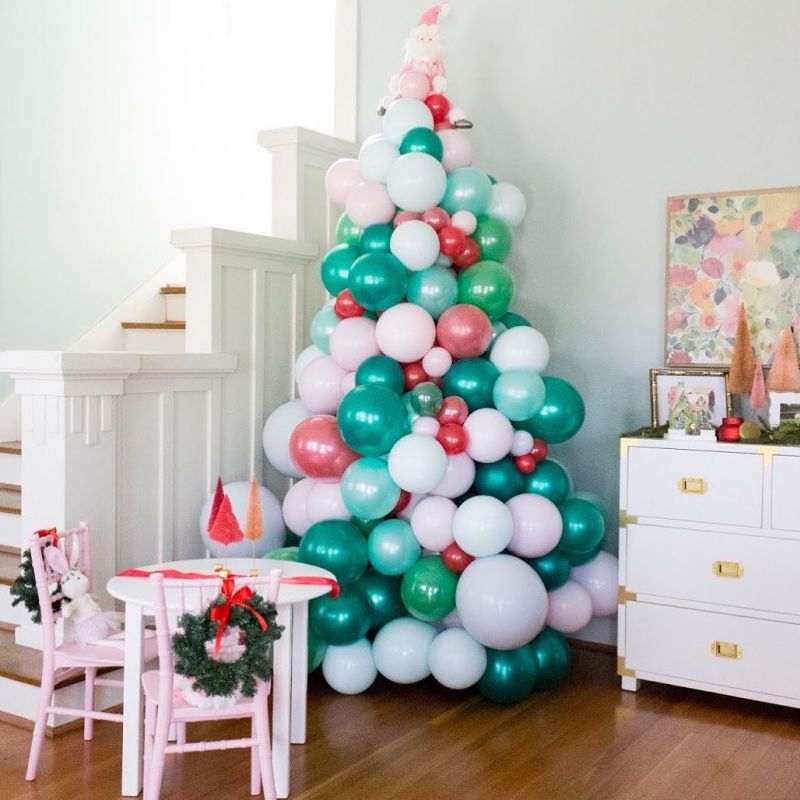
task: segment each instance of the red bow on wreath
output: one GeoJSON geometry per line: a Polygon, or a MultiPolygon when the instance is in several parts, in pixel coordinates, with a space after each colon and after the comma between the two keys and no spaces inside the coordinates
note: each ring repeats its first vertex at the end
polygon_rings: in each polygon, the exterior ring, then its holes
{"type": "Polygon", "coordinates": [[[222,638],[234,606],[246,609],[257,619],[262,631],[267,629],[267,622],[258,611],[249,604],[253,596],[253,590],[248,586],[241,586],[234,594],[235,583],[233,578],[229,577],[222,580],[222,593],[225,599],[222,603],[211,607],[210,612],[210,618],[219,623],[214,646],[214,653],[219,654],[221,647],[222,638]]]}

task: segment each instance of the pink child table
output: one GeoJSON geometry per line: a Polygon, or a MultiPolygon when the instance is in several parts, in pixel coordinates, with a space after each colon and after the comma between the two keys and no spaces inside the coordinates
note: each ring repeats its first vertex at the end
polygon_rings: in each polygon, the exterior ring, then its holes
{"type": "MultiPolygon", "coordinates": [[[[327,585],[288,585],[281,585],[277,606],[277,623],[284,626],[283,636],[275,643],[274,659],[272,731],[273,765],[278,798],[288,798],[290,744],[303,744],[306,738],[307,647],[308,601],[331,591],[327,585]]],[[[107,583],[108,594],[125,603],[125,654],[122,772],[122,796],[137,796],[142,790],[143,722],[141,676],[143,669],[143,651],[144,617],[151,613],[153,602],[149,580],[141,578],[116,576],[107,583]]],[[[331,573],[318,567],[292,562],[257,559],[256,564],[261,574],[267,575],[271,569],[282,569],[285,577],[301,576],[335,579],[331,573]]],[[[214,560],[196,559],[145,566],[141,570],[176,570],[184,572],[213,573],[214,560]]],[[[235,573],[248,574],[253,562],[249,559],[228,559],[225,566],[235,573]]]]}

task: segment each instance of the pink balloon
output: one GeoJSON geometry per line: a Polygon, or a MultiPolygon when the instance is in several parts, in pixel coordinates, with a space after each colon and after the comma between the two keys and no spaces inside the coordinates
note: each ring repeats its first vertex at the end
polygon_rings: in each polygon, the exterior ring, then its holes
{"type": "Polygon", "coordinates": [[[426,98],[430,91],[430,81],[426,74],[419,71],[414,70],[404,73],[399,80],[398,88],[400,95],[405,98],[410,98],[422,101],[426,98]]]}
{"type": "Polygon", "coordinates": [[[396,208],[388,193],[385,185],[375,182],[361,182],[350,191],[346,201],[346,211],[352,222],[359,227],[365,228],[374,224],[383,224],[391,222],[395,216],[396,208]]]}
{"type": "Polygon", "coordinates": [[[330,336],[329,343],[331,358],[340,366],[351,371],[357,370],[363,361],[372,356],[381,354],[376,339],[376,322],[364,316],[343,319],[334,329],[330,336]]]}
{"type": "Polygon", "coordinates": [[[584,587],[592,598],[593,616],[600,617],[614,616],[617,612],[618,568],[618,559],[608,552],[600,551],[596,557],[584,565],[572,568],[571,578],[584,587]]]}
{"type": "Polygon", "coordinates": [[[473,154],[472,143],[468,134],[460,129],[440,130],[438,134],[443,144],[443,151],[442,164],[446,172],[451,172],[457,169],[471,165],[473,154]]]}
{"type": "Polygon", "coordinates": [[[430,314],[420,306],[412,303],[400,303],[383,312],[377,323],[376,332],[378,346],[384,354],[403,364],[414,362],[422,359],[433,346],[436,336],[436,326],[430,314]]]}
{"type": "Polygon", "coordinates": [[[417,505],[429,495],[425,494],[417,493],[412,493],[408,502],[404,508],[396,514],[397,518],[409,521],[417,505]]]}
{"type": "Polygon", "coordinates": [[[340,482],[316,482],[308,494],[306,502],[307,513],[312,524],[327,519],[333,519],[350,520],[351,514],[345,505],[341,495],[340,482]]]}
{"type": "Polygon", "coordinates": [[[451,221],[451,225],[457,228],[467,235],[473,234],[477,227],[477,219],[474,213],[467,210],[460,210],[453,214],[451,221]]]}
{"type": "Polygon", "coordinates": [[[357,160],[350,158],[336,160],[328,169],[325,176],[325,186],[328,197],[337,204],[344,206],[350,193],[363,179],[360,173],[357,160]]]}
{"type": "Polygon", "coordinates": [[[471,487],[475,477],[475,465],[472,459],[464,452],[453,456],[449,456],[447,470],[443,479],[430,493],[434,495],[450,498],[458,497],[468,491],[471,487]]]}
{"type": "Polygon", "coordinates": [[[431,377],[443,377],[452,365],[453,359],[449,352],[442,347],[434,347],[425,355],[422,361],[423,370],[431,377]]]}
{"type": "Polygon", "coordinates": [[[282,504],[282,509],[284,521],[287,527],[297,535],[302,537],[312,523],[307,511],[307,499],[309,494],[316,482],[308,478],[304,478],[293,485],[286,494],[282,504]]]}
{"type": "Polygon", "coordinates": [[[400,212],[395,216],[393,224],[395,228],[406,222],[420,220],[422,216],[420,213],[406,210],[400,212]]]}
{"type": "Polygon", "coordinates": [[[422,547],[432,552],[441,552],[454,541],[453,530],[453,518],[456,512],[456,505],[451,499],[440,496],[432,496],[424,499],[416,507],[411,517],[411,526],[415,536],[422,547]]]}
{"type": "Polygon", "coordinates": [[[289,453],[292,461],[300,472],[308,477],[320,480],[339,480],[349,466],[360,457],[355,451],[351,450],[341,437],[335,417],[328,415],[316,415],[300,421],[289,436],[289,453]]]}
{"type": "Polygon", "coordinates": [[[436,331],[438,344],[451,354],[454,359],[478,357],[486,351],[491,343],[493,330],[491,322],[485,312],[474,305],[465,303],[452,306],[446,309],[441,315],[436,325],[436,331]]]}
{"type": "Polygon", "coordinates": [[[509,499],[506,504],[512,514],[514,525],[514,533],[507,549],[513,554],[527,558],[534,558],[546,555],[557,546],[561,538],[563,524],[561,515],[557,507],[547,498],[541,495],[531,493],[518,495],[509,499]]]}
{"type": "Polygon", "coordinates": [[[421,416],[414,420],[412,424],[412,432],[435,437],[439,430],[440,424],[436,418],[421,416]]]}
{"type": "Polygon", "coordinates": [[[342,396],[346,395],[350,391],[355,387],[355,378],[356,374],[353,370],[353,372],[348,372],[341,381],[342,396]]]}
{"type": "Polygon", "coordinates": [[[519,456],[531,453],[534,443],[534,437],[527,431],[521,430],[517,430],[514,435],[513,446],[512,444],[511,454],[515,456],[519,456]]]}
{"type": "Polygon", "coordinates": [[[348,372],[341,367],[329,356],[324,356],[313,361],[307,365],[300,375],[297,382],[299,396],[306,408],[311,412],[317,414],[330,414],[335,413],[343,396],[342,381],[348,372]]]}
{"type": "Polygon", "coordinates": [[[484,463],[492,463],[498,461],[509,453],[513,444],[514,430],[509,420],[499,411],[489,408],[484,408],[476,410],[469,415],[463,426],[469,437],[466,452],[470,457],[476,461],[484,463]]]}
{"type": "Polygon", "coordinates": [[[547,625],[564,634],[575,633],[587,625],[592,616],[592,600],[588,592],[577,581],[569,580],[562,586],[548,593],[548,612],[546,620],[547,625]]]}

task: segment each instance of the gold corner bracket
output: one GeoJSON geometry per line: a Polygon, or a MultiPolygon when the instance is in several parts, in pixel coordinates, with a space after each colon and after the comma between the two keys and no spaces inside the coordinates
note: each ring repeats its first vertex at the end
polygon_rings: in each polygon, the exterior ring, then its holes
{"type": "Polygon", "coordinates": [[[777,451],[777,448],[769,446],[764,445],[757,447],[757,453],[763,456],[764,468],[772,468],[773,458],[777,451]]]}
{"type": "Polygon", "coordinates": [[[618,593],[617,598],[619,606],[628,602],[632,602],[637,600],[637,593],[628,591],[625,586],[618,586],[618,593]]]}
{"type": "Polygon", "coordinates": [[[637,440],[628,438],[624,438],[620,440],[620,455],[621,459],[627,458],[629,448],[633,447],[637,447],[639,444],[637,440]]]}
{"type": "Polygon", "coordinates": [[[617,657],[617,672],[620,677],[636,678],[636,674],[635,671],[626,667],[626,662],[625,657],[621,655],[617,657]]]}

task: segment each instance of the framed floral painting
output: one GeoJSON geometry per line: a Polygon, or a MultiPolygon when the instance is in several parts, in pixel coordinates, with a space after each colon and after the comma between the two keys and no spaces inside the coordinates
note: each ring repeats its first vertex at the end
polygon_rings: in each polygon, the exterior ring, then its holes
{"type": "Polygon", "coordinates": [[[779,334],[787,324],[800,324],[800,190],[794,188],[668,198],[666,349],[666,363],[670,365],[729,365],[731,360],[740,303],[745,304],[756,354],[765,365],[771,362],[779,334]]]}

